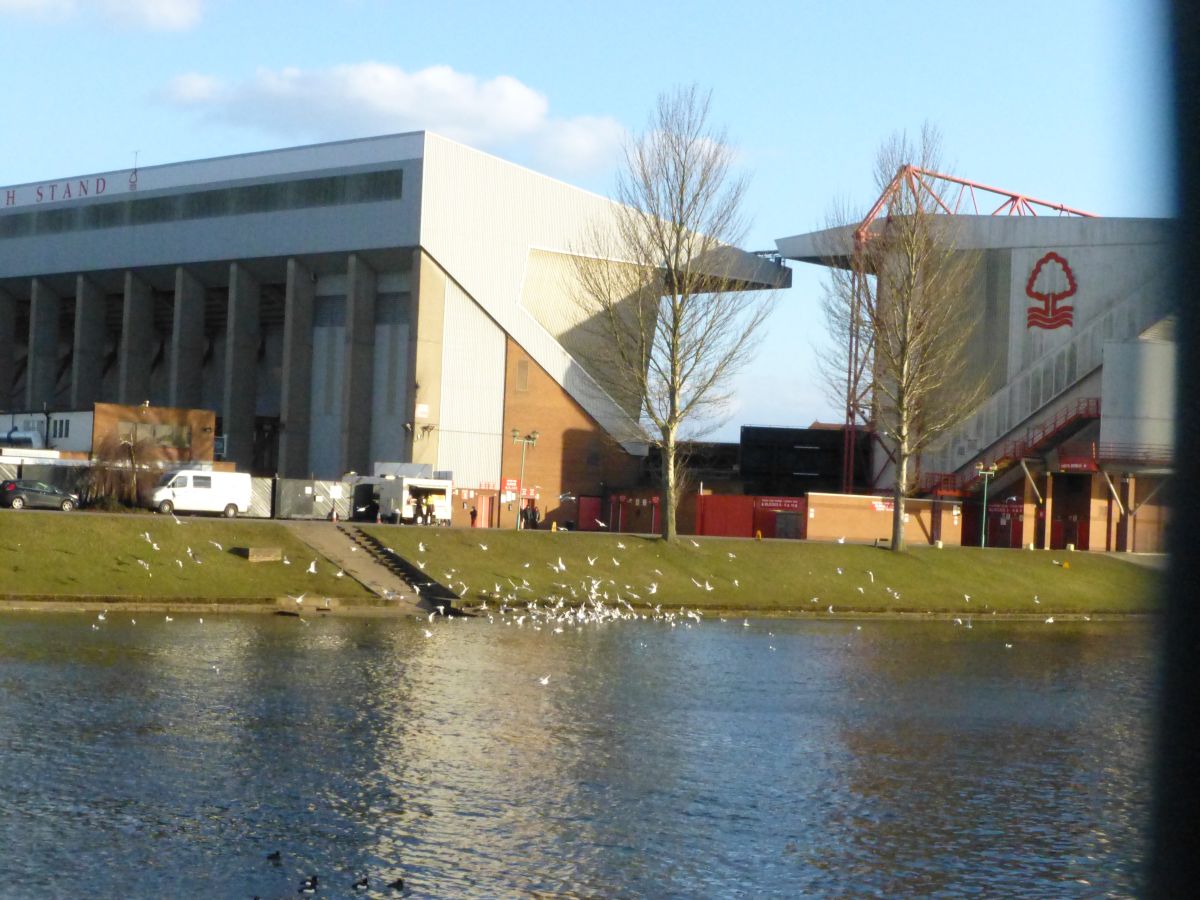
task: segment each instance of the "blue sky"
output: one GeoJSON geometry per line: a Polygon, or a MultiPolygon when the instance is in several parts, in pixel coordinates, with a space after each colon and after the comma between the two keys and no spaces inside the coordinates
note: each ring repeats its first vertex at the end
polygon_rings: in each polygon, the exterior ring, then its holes
{"type": "MultiPolygon", "coordinates": [[[[4,87],[0,94],[0,186],[128,167],[172,162],[359,136],[429,128],[593,191],[610,191],[622,133],[642,127],[659,91],[692,81],[713,91],[712,120],[726,131],[752,181],[746,210],[753,219],[747,249],[772,249],[776,238],[818,228],[834,201],[870,205],[874,153],[889,133],[931,122],[941,130],[947,166],[957,175],[1111,216],[1163,216],[1172,213],[1165,9],[1157,0],[859,2],[709,2],[417,2],[382,0],[0,0],[4,87]]],[[[801,265],[791,290],[782,293],[757,359],[741,376],[729,422],[713,436],[734,441],[740,424],[786,425],[841,419],[820,386],[812,351],[822,340],[819,271],[801,265]]]]}

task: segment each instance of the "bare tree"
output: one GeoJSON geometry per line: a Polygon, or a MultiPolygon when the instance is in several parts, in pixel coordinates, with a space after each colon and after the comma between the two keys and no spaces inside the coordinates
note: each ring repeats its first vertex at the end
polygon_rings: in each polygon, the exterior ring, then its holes
{"type": "Polygon", "coordinates": [[[669,541],[676,537],[676,514],[680,493],[680,442],[714,426],[730,398],[731,376],[748,360],[770,309],[771,293],[745,293],[749,273],[747,255],[734,249],[746,232],[741,208],[747,182],[732,172],[734,153],[721,133],[708,126],[710,96],[693,86],[660,96],[647,130],[628,141],[614,196],[620,205],[610,219],[595,224],[575,259],[576,292],[584,317],[602,334],[607,359],[590,367],[611,394],[639,416],[661,450],[662,536],[669,541]]]}
{"type": "Polygon", "coordinates": [[[984,376],[970,372],[968,349],[978,316],[969,291],[978,263],[978,254],[959,248],[956,218],[938,213],[941,208],[930,192],[922,190],[919,181],[905,176],[915,171],[939,171],[939,135],[926,125],[915,148],[904,135],[896,135],[882,145],[875,164],[883,205],[865,229],[852,221],[836,232],[842,244],[829,255],[841,265],[833,271],[825,299],[825,316],[831,334],[856,351],[825,354],[826,380],[840,379],[848,410],[864,410],[893,459],[893,504],[892,549],[904,550],[905,499],[914,486],[913,460],[979,405],[984,393],[984,376]]]}

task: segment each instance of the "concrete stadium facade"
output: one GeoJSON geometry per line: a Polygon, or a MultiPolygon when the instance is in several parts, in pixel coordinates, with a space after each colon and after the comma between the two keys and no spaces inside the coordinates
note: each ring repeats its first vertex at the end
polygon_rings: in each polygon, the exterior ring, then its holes
{"type": "MultiPolygon", "coordinates": [[[[620,399],[571,292],[572,257],[585,246],[590,228],[610,222],[615,208],[608,200],[430,133],[419,132],[0,187],[0,410],[85,409],[97,402],[215,409],[227,456],[242,468],[294,477],[338,477],[349,471],[368,473],[376,461],[406,462],[453,474],[464,520],[467,506],[488,501],[480,523],[511,524],[513,497],[596,494],[632,481],[647,447],[635,403],[620,399]],[[521,447],[510,438],[539,432],[539,444],[521,447]],[[516,485],[523,448],[526,456],[524,483],[516,485]]],[[[741,261],[747,285],[786,284],[787,269],[745,253],[741,261]]]]}
{"type": "MultiPolygon", "coordinates": [[[[980,504],[984,481],[976,465],[997,466],[988,486],[987,545],[1154,551],[1162,549],[1166,509],[1162,487],[1173,466],[1175,365],[1168,259],[1171,223],[1161,220],[1060,216],[958,216],[954,233],[958,248],[980,255],[969,297],[979,317],[968,346],[973,373],[986,381],[987,400],[919,461],[918,493],[963,501],[963,542],[979,543],[983,536],[980,504]]],[[[848,230],[835,229],[778,239],[777,246],[783,257],[824,265],[846,264],[824,248],[850,246],[848,230]]],[[[874,441],[873,489],[890,489],[892,481],[885,440],[874,441]]]]}

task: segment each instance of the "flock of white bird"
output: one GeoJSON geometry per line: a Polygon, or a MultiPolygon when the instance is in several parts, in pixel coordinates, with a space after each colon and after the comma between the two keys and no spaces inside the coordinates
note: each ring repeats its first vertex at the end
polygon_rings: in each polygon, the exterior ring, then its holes
{"type": "MultiPolygon", "coordinates": [[[[631,583],[589,574],[574,582],[554,582],[555,591],[538,598],[527,578],[505,577],[505,585],[495,581],[490,590],[479,590],[472,596],[480,602],[468,609],[474,619],[486,617],[488,623],[560,634],[567,630],[616,622],[647,621],[691,628],[703,621],[703,611],[682,606],[670,610],[651,600],[660,584],[652,579],[637,587],[631,583]]],[[[444,583],[460,598],[466,598],[471,588],[453,568],[444,572],[444,583]]],[[[464,621],[468,617],[457,615],[444,604],[436,604],[427,617],[427,623],[464,621]]],[[[304,606],[308,592],[288,597],[295,603],[295,610],[329,608],[329,598],[304,606]]],[[[700,580],[691,575],[693,586],[707,593],[714,591],[713,576],[700,580]]],[[[560,555],[548,568],[557,575],[565,574],[569,568],[560,555]]],[[[953,616],[953,626],[973,629],[973,616],[953,616]]],[[[155,553],[161,549],[148,530],[141,535],[155,553]]],[[[201,565],[202,560],[188,545],[185,552],[192,564],[201,565]]],[[[415,593],[436,585],[433,581],[412,583],[415,593]]],[[[600,556],[585,556],[588,569],[594,569],[600,556]]],[[[315,557],[305,570],[310,575],[319,573],[315,557]]],[[[895,600],[900,600],[900,593],[885,585],[882,589],[895,600]]],[[[428,559],[417,559],[414,564],[423,572],[430,563],[428,559]]],[[[139,557],[135,559],[152,578],[149,562],[139,557]]],[[[430,549],[423,540],[418,542],[418,552],[426,555],[430,549]]],[[[385,599],[400,599],[397,593],[385,589],[385,599]]],[[[737,577],[726,580],[735,590],[741,586],[737,577]]],[[[873,571],[865,571],[870,586],[876,584],[873,571]]],[[[424,638],[432,638],[435,634],[427,627],[423,629],[424,638]]],[[[622,566],[619,558],[609,557],[614,568],[622,566]]],[[[219,541],[207,541],[220,552],[223,548],[219,541]]],[[[549,674],[538,679],[541,685],[549,684],[549,674]]],[[[969,605],[972,595],[963,593],[963,603],[969,605]]],[[[1045,625],[1056,622],[1053,615],[1044,618],[1045,625]]],[[[486,552],[489,545],[478,541],[479,550],[486,552]]],[[[837,614],[833,604],[827,605],[828,614],[837,614]]],[[[617,541],[617,550],[627,550],[625,543],[617,541]]],[[[104,623],[107,609],[96,618],[104,623]]],[[[727,551],[728,560],[736,560],[736,554],[727,551]]],[[[818,604],[821,598],[812,596],[809,603],[818,604]]],[[[1033,604],[1040,605],[1040,597],[1033,595],[1033,604]]],[[[846,574],[841,567],[836,567],[837,576],[846,574]]],[[[664,577],[660,569],[653,569],[655,576],[664,577]]],[[[289,566],[292,562],[284,555],[282,563],[289,566]]],[[[701,546],[696,540],[689,540],[693,547],[701,546]]],[[[855,588],[865,596],[864,585],[855,588]]],[[[183,559],[174,560],[182,570],[183,559]]],[[[338,569],[336,577],[344,576],[344,570],[338,569]]],[[[176,524],[187,524],[175,517],[176,524]]],[[[1006,650],[1014,645],[1005,642],[1006,650]]],[[[387,552],[397,555],[389,546],[387,552]]],[[[749,628],[749,619],[742,624],[749,628]]]]}

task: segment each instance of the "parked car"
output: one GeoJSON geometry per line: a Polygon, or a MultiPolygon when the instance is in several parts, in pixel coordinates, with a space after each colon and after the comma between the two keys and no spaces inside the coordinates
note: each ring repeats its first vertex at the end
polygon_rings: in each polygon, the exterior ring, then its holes
{"type": "Polygon", "coordinates": [[[68,512],[77,508],[79,501],[79,496],[56,486],[33,480],[6,480],[0,483],[0,505],[14,509],[31,508],[56,508],[68,512]]]}

